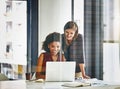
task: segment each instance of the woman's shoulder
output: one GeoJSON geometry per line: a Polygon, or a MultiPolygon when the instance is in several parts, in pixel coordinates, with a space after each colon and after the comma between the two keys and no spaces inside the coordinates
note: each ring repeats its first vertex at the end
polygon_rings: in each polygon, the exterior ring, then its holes
{"type": "Polygon", "coordinates": [[[83,38],[82,35],[83,34],[78,34],[77,38],[75,39],[77,40],[81,40],[83,38]]]}
{"type": "Polygon", "coordinates": [[[78,37],[82,37],[82,34],[78,34],[78,37]]]}
{"type": "Polygon", "coordinates": [[[41,56],[48,55],[50,54],[46,52],[42,52],[40,55],[41,56]]]}
{"type": "Polygon", "coordinates": [[[49,55],[51,54],[47,52],[43,52],[43,53],[40,54],[42,55],[49,55]]]}
{"type": "Polygon", "coordinates": [[[45,52],[42,52],[40,55],[40,56],[45,54],[45,52]]]}
{"type": "Polygon", "coordinates": [[[42,59],[40,58],[45,59],[50,57],[50,53],[46,52],[42,52],[44,53],[41,53],[38,59],[42,59]]]}

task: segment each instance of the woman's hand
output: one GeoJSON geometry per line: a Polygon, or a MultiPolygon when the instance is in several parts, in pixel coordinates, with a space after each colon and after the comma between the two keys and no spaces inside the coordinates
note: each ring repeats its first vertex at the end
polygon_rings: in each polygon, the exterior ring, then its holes
{"type": "Polygon", "coordinates": [[[83,79],[90,79],[90,77],[86,75],[83,75],[83,79]]]}

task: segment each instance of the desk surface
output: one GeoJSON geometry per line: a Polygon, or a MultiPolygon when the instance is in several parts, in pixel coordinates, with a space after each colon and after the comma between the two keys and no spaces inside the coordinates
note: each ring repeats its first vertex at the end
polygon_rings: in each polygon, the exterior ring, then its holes
{"type": "MultiPolygon", "coordinates": [[[[0,81],[0,89],[72,89],[74,88],[66,87],[60,86],[66,82],[49,82],[41,83],[33,81],[18,80],[13,80],[15,81],[0,81]]],[[[73,89],[120,89],[120,85],[116,84],[117,85],[96,85],[98,86],[95,85],[83,87],[77,87],[73,89]]]]}

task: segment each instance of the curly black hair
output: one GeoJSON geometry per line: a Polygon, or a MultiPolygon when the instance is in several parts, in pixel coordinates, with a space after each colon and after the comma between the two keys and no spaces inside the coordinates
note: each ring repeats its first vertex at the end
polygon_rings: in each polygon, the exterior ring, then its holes
{"type": "Polygon", "coordinates": [[[50,52],[49,48],[48,47],[49,44],[53,42],[60,42],[61,44],[60,40],[61,42],[61,34],[57,32],[53,32],[53,33],[48,34],[44,42],[43,41],[42,49],[46,51],[46,52],[50,52]]]}

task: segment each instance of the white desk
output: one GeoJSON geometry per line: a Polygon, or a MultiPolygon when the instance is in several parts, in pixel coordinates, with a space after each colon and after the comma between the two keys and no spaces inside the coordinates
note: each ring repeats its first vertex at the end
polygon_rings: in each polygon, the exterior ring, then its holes
{"type": "Polygon", "coordinates": [[[60,86],[64,83],[66,82],[48,82],[42,83],[30,81],[20,80],[15,80],[13,81],[0,81],[0,89],[120,89],[120,85],[118,84],[117,86],[116,84],[110,85],[94,85],[85,87],[81,87],[73,88],[60,86]]]}
{"type": "Polygon", "coordinates": [[[12,81],[0,81],[0,89],[27,89],[26,86],[26,82],[23,80],[14,80],[12,81]]]}

